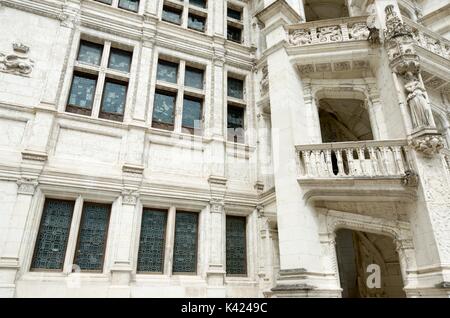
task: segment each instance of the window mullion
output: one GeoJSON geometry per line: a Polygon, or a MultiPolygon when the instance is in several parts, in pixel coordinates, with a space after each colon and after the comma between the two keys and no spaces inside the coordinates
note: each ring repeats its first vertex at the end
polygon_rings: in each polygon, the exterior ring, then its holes
{"type": "Polygon", "coordinates": [[[78,232],[80,225],[83,206],[84,200],[81,195],[76,199],[75,203],[69,235],[65,256],[64,264],[63,269],[63,273],[72,273],[73,267],[72,268],[78,236],[78,232]]]}
{"type": "Polygon", "coordinates": [[[179,66],[179,72],[177,82],[178,90],[176,103],[175,108],[174,131],[175,132],[180,133],[182,130],[182,116],[183,110],[184,88],[184,84],[185,76],[186,64],[184,60],[181,60],[179,66]]]}
{"type": "Polygon", "coordinates": [[[117,9],[119,1],[120,0],[113,0],[112,3],[112,7],[116,7],[117,9]]]}
{"type": "Polygon", "coordinates": [[[164,263],[164,274],[171,276],[172,275],[173,255],[174,244],[175,234],[175,223],[176,209],[173,205],[169,209],[168,214],[166,232],[165,252],[164,263]]]}
{"type": "Polygon", "coordinates": [[[182,16],[182,22],[181,26],[184,28],[187,28],[188,22],[189,6],[189,1],[185,0],[184,2],[182,16]]]}
{"type": "Polygon", "coordinates": [[[96,89],[92,112],[91,117],[98,118],[100,110],[101,104],[102,95],[104,87],[106,74],[111,45],[111,42],[105,40],[102,57],[99,70],[98,77],[97,85],[96,89]]]}

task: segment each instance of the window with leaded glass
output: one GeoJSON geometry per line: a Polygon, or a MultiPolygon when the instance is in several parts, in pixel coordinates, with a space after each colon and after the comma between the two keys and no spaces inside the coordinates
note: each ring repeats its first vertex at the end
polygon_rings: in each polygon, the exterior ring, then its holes
{"type": "Polygon", "coordinates": [[[194,134],[195,130],[200,130],[202,127],[202,99],[186,96],[184,97],[183,108],[182,123],[183,131],[189,133],[194,134]]]}
{"type": "Polygon", "coordinates": [[[204,71],[202,70],[190,67],[186,67],[185,74],[185,86],[191,87],[199,89],[203,89],[204,77],[204,71]]]}
{"type": "Polygon", "coordinates": [[[128,73],[130,70],[132,57],[132,53],[122,50],[114,48],[111,48],[108,64],[108,68],[128,73]]]}
{"type": "Polygon", "coordinates": [[[243,276],[247,275],[246,243],[246,217],[226,216],[226,271],[227,275],[238,275],[243,276]]]}
{"type": "Polygon", "coordinates": [[[68,104],[66,108],[66,111],[90,115],[91,113],[94,99],[97,81],[97,77],[90,74],[74,73],[70,91],[69,96],[68,104]]]}
{"type": "Polygon", "coordinates": [[[118,7],[124,9],[135,12],[137,12],[139,7],[139,0],[119,0],[118,7]]]}
{"type": "Polygon", "coordinates": [[[175,83],[177,82],[178,66],[178,64],[162,60],[158,60],[157,75],[157,80],[166,81],[166,82],[175,83]]]}
{"type": "Polygon", "coordinates": [[[90,64],[96,65],[100,65],[102,56],[103,49],[103,45],[102,45],[95,43],[85,41],[81,41],[78,54],[77,61],[90,64]]]}
{"type": "Polygon", "coordinates": [[[234,142],[240,143],[244,143],[245,139],[244,122],[244,108],[240,106],[228,105],[227,120],[227,126],[228,140],[234,142]]]}
{"type": "Polygon", "coordinates": [[[244,81],[236,78],[228,77],[227,84],[227,96],[239,99],[243,99],[244,97],[244,81]]]}
{"type": "Polygon", "coordinates": [[[166,129],[169,130],[173,130],[174,120],[174,113],[176,97],[176,94],[171,92],[161,91],[156,91],[155,95],[153,113],[152,126],[156,128],[166,129]]]}
{"type": "Polygon", "coordinates": [[[111,206],[106,204],[103,204],[84,202],[78,237],[77,246],[73,263],[78,266],[83,271],[101,272],[103,269],[103,264],[105,256],[106,242],[109,223],[111,206]]]}
{"type": "Polygon", "coordinates": [[[174,274],[179,273],[179,274],[186,273],[196,273],[197,269],[197,251],[198,229],[198,213],[182,212],[176,212],[175,229],[175,237],[173,259],[173,267],[172,271],[174,274]]]}
{"type": "Polygon", "coordinates": [[[62,270],[63,268],[67,245],[74,207],[74,202],[61,200],[46,199],[42,215],[38,234],[31,266],[31,270],[62,270]]]}
{"type": "Polygon", "coordinates": [[[163,6],[162,19],[164,21],[165,21],[180,25],[181,24],[182,10],[180,9],[165,5],[163,6]]]}
{"type": "Polygon", "coordinates": [[[206,8],[207,1],[205,0],[189,0],[189,3],[195,6],[201,7],[202,8],[206,8]]]}
{"type": "Polygon", "coordinates": [[[140,239],[139,245],[138,258],[137,271],[143,273],[163,273],[166,230],[167,216],[167,212],[153,209],[144,209],[142,216],[140,239]]]}
{"type": "Polygon", "coordinates": [[[201,16],[191,13],[189,13],[188,18],[188,28],[203,32],[204,30],[205,32],[206,18],[202,16],[201,16]]]}
{"type": "Polygon", "coordinates": [[[104,87],[102,100],[101,109],[99,117],[113,120],[122,121],[126,101],[127,89],[127,84],[117,81],[110,79],[106,79],[104,87]]]}

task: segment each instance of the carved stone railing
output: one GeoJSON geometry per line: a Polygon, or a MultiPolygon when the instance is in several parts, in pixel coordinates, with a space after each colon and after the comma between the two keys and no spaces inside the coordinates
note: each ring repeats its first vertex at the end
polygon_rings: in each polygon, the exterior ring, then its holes
{"type": "Polygon", "coordinates": [[[294,46],[302,46],[316,44],[331,43],[352,41],[359,40],[367,40],[370,32],[366,24],[368,16],[359,16],[357,17],[352,17],[315,21],[299,24],[291,25],[288,27],[289,43],[294,46]]]}
{"type": "Polygon", "coordinates": [[[391,140],[387,141],[372,141],[350,142],[330,143],[296,146],[298,158],[299,172],[299,178],[305,179],[316,178],[352,178],[361,177],[366,178],[389,177],[404,177],[406,171],[410,170],[409,158],[407,144],[407,140],[391,140]]]}
{"type": "Polygon", "coordinates": [[[412,30],[413,37],[416,45],[434,53],[446,59],[450,59],[450,41],[435,33],[431,31],[425,27],[410,20],[404,17],[403,18],[405,22],[412,30]]]}

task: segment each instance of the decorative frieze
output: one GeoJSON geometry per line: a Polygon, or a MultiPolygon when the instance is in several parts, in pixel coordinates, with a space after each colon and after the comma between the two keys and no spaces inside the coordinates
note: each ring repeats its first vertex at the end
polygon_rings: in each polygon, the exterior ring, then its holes
{"type": "Polygon", "coordinates": [[[371,32],[366,23],[367,17],[358,17],[354,18],[348,18],[343,21],[342,19],[317,21],[292,26],[289,32],[289,43],[294,46],[302,46],[314,44],[332,43],[349,41],[364,40],[368,40],[371,32]]]}
{"type": "Polygon", "coordinates": [[[13,53],[8,54],[0,52],[0,71],[6,73],[22,76],[29,76],[33,70],[34,66],[34,61],[28,57],[29,47],[21,43],[13,43],[13,53]]]}

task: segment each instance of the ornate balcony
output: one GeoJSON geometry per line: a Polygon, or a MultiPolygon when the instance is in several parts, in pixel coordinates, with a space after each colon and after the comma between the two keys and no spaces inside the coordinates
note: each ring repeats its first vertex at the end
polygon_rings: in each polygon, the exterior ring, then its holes
{"type": "Polygon", "coordinates": [[[305,197],[325,200],[337,198],[351,200],[355,197],[363,197],[367,200],[413,200],[415,196],[415,187],[417,183],[417,178],[411,167],[406,140],[390,140],[388,141],[372,141],[350,142],[330,143],[296,146],[298,162],[298,181],[305,193],[305,197]]]}
{"type": "Polygon", "coordinates": [[[403,18],[407,25],[412,29],[414,40],[416,45],[424,49],[440,56],[450,61],[450,41],[435,33],[431,31],[425,27],[410,20],[404,17],[403,18]]]}
{"type": "Polygon", "coordinates": [[[336,19],[322,20],[292,25],[288,27],[289,39],[289,43],[293,46],[302,46],[318,44],[355,41],[360,40],[367,40],[370,32],[366,24],[368,16],[359,16],[357,17],[349,17],[336,19]]]}

